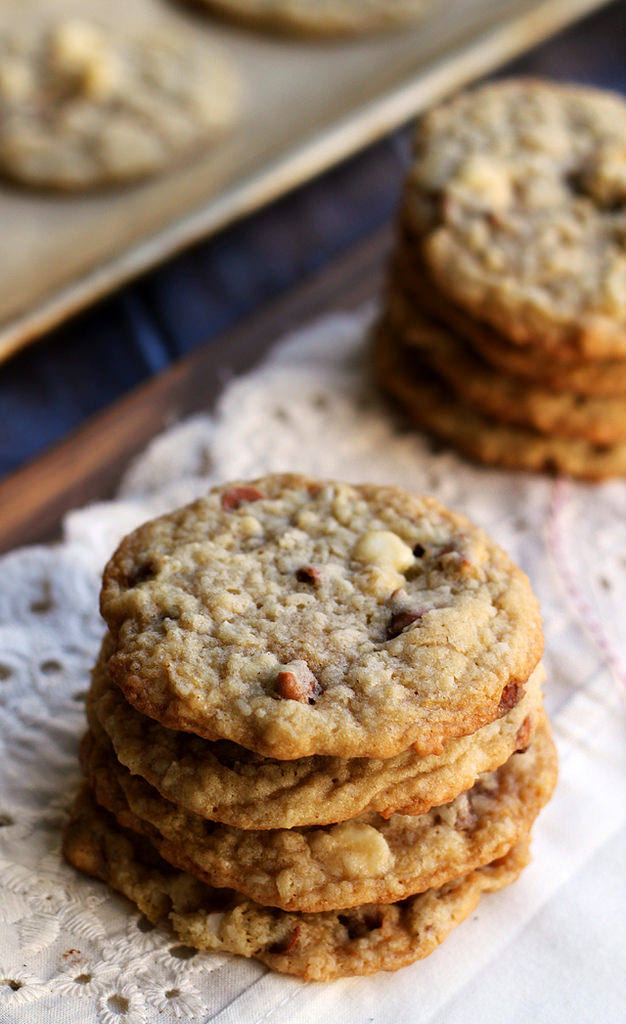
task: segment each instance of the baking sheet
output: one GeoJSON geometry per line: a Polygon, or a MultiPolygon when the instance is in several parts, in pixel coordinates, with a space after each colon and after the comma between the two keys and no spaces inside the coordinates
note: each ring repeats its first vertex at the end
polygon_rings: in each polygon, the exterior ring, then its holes
{"type": "Polygon", "coordinates": [[[75,311],[183,247],[260,206],[409,119],[435,99],[519,53],[608,0],[436,0],[427,20],[393,34],[344,42],[289,41],[226,25],[177,0],[34,0],[5,0],[3,11],[31,9],[95,16],[101,21],[164,28],[173,25],[196,41],[211,37],[228,52],[241,80],[242,110],[237,129],[214,149],[144,184],[88,196],[60,196],[30,192],[4,184],[0,186],[0,359],[6,356],[75,311]]]}

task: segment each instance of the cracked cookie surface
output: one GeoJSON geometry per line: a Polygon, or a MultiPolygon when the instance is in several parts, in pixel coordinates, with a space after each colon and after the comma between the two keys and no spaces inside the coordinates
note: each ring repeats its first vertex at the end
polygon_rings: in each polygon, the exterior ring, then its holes
{"type": "Polygon", "coordinates": [[[228,739],[265,756],[288,760],[312,755],[389,757],[413,746],[419,754],[441,753],[446,740],[470,733],[507,712],[503,694],[527,680],[539,661],[543,643],[538,605],[525,576],[483,532],[432,499],[414,496],[400,488],[315,481],[295,475],[274,475],[257,481],[225,484],[193,504],[142,526],[123,541],[105,571],[100,607],[113,637],[114,652],[108,662],[111,677],[136,709],[168,726],[212,739],[228,739]]]}
{"type": "Polygon", "coordinates": [[[211,47],[198,50],[176,34],[140,37],[87,20],[68,17],[43,27],[29,21],[0,32],[0,172],[16,181],[33,186],[71,191],[111,185],[150,176],[186,152],[215,140],[236,117],[237,85],[227,60],[211,47]]]}

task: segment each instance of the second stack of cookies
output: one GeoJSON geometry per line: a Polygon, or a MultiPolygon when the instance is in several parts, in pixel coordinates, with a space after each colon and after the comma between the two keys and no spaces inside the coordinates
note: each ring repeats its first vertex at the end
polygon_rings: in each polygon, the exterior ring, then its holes
{"type": "Polygon", "coordinates": [[[101,604],[109,627],[94,674],[81,757],[87,784],[66,834],[66,855],[76,866],[105,879],[136,902],[151,920],[169,919],[180,939],[198,948],[227,950],[258,958],[279,970],[317,979],[396,968],[427,954],[473,909],[481,893],[512,882],[526,862],[530,827],[555,785],[555,754],[542,706],[541,628],[537,605],[525,577],[483,533],[433,501],[393,488],[323,483],[296,476],[276,476],[219,488],[194,505],[142,527],[123,542],[106,571],[101,604]]]}
{"type": "Polygon", "coordinates": [[[490,84],[460,96],[428,114],[418,129],[412,168],[407,180],[385,316],[377,342],[377,367],[383,384],[415,421],[480,460],[514,468],[560,471],[589,479],[626,474],[626,164],[626,104],[621,97],[591,89],[536,82],[512,81],[490,84]]]}

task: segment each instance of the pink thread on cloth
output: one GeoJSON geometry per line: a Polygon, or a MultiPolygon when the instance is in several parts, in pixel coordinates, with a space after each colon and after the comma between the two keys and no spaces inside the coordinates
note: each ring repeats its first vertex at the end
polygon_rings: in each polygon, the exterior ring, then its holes
{"type": "Polygon", "coordinates": [[[580,619],[582,624],[602,658],[619,682],[626,688],[626,667],[585,594],[581,588],[567,557],[562,521],[562,515],[569,493],[569,482],[563,478],[558,478],[554,483],[551,497],[547,528],[548,549],[563,587],[580,619]]]}

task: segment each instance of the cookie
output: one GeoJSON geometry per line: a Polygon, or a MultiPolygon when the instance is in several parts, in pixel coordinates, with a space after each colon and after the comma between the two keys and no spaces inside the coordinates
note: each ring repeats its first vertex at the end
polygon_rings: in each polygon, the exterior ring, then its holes
{"type": "Polygon", "coordinates": [[[556,361],[545,358],[540,354],[501,343],[495,332],[488,331],[480,332],[480,337],[473,340],[474,347],[482,358],[494,366],[544,388],[555,391],[570,391],[578,395],[600,398],[605,397],[623,397],[626,393],[626,359],[572,361],[563,359],[556,361]]]}
{"type": "Polygon", "coordinates": [[[21,29],[5,30],[0,36],[0,173],[23,184],[62,190],[77,190],[118,184],[155,174],[179,156],[215,140],[235,118],[236,83],[226,60],[209,46],[197,49],[175,33],[157,37],[134,38],[119,28],[105,28],[93,22],[68,18],[47,26],[26,22],[21,29]]]}
{"type": "Polygon", "coordinates": [[[289,474],[223,485],[189,506],[145,524],[124,540],[106,568],[100,604],[116,648],[108,663],[110,676],[137,710],[173,729],[189,731],[208,739],[228,739],[262,755],[287,760],[314,755],[387,758],[413,746],[420,755],[440,754],[447,740],[473,732],[510,710],[510,700],[538,664],[543,644],[539,608],[525,575],[477,528],[431,499],[417,497],[397,487],[320,482],[289,474]]]}
{"type": "Polygon", "coordinates": [[[244,831],[208,821],[184,811],[164,799],[139,776],[133,776],[116,761],[110,745],[101,747],[88,732],[81,747],[81,764],[98,802],[114,814],[120,824],[145,835],[166,861],[213,886],[231,888],[264,905],[313,913],[375,902],[389,903],[440,885],[500,857],[527,834],[537,814],[550,796],[556,780],[556,755],[545,717],[526,751],[513,756],[496,771],[481,775],[472,788],[450,803],[420,815],[392,815],[387,821],[372,813],[341,823],[324,827],[259,831],[244,831]]]}
{"type": "Polygon", "coordinates": [[[582,440],[551,437],[520,427],[506,426],[480,414],[454,396],[444,382],[420,360],[416,351],[405,348],[390,328],[383,323],[376,332],[374,347],[375,372],[383,389],[396,400],[414,423],[453,445],[464,454],[479,461],[510,469],[561,473],[588,480],[601,480],[609,477],[626,475],[626,444],[596,445],[582,440]]]}
{"type": "Polygon", "coordinates": [[[393,266],[389,301],[392,306],[400,290],[410,297],[412,303],[428,316],[450,328],[475,350],[482,359],[499,369],[522,378],[545,389],[599,397],[626,395],[626,359],[583,359],[566,351],[556,350],[549,355],[536,347],[515,345],[486,324],[475,320],[440,293],[415,251],[415,246],[401,241],[393,266]]]}
{"type": "Polygon", "coordinates": [[[288,35],[332,37],[350,36],[365,33],[387,31],[425,15],[432,0],[198,0],[217,14],[261,29],[288,35]]]}
{"type": "Polygon", "coordinates": [[[329,980],[343,976],[371,974],[379,970],[394,970],[429,955],[453,929],[473,912],[483,892],[497,891],[515,880],[528,861],[528,841],[522,841],[499,860],[440,887],[394,904],[364,906],[348,910],[313,914],[288,913],[256,904],[231,891],[214,889],[163,862],[145,839],[120,828],[111,816],[98,807],[85,787],[78,797],[64,835],[64,856],[75,868],[104,881],[130,899],[153,924],[167,923],[180,941],[196,949],[233,953],[258,959],[275,970],[313,980],[329,980]]]}
{"type": "Polygon", "coordinates": [[[600,444],[626,443],[626,394],[619,397],[602,397],[582,396],[566,391],[557,392],[530,386],[525,381],[497,370],[482,360],[451,330],[427,318],[404,299],[405,308],[401,309],[403,298],[402,294],[389,300],[387,316],[404,343],[417,351],[424,363],[441,377],[460,400],[477,411],[500,421],[530,428],[553,436],[577,438],[600,444]]]}
{"type": "Polygon", "coordinates": [[[514,751],[528,745],[541,712],[542,665],[532,675],[519,702],[503,717],[485,726],[475,734],[446,742],[442,755],[421,758],[411,749],[386,760],[311,757],[288,762],[262,758],[228,741],[213,742],[185,733],[171,731],[134,710],[107,677],[107,643],[95,668],[87,705],[88,720],[93,731],[104,730],[113,745],[117,759],[135,775],[140,775],[167,799],[194,814],[243,829],[270,829],[336,823],[372,810],[387,818],[394,812],[422,814],[435,805],[449,802],[461,791],[471,787],[478,775],[502,765],[514,751]]]}
{"type": "Polygon", "coordinates": [[[595,358],[626,357],[626,102],[620,96],[588,88],[533,81],[494,82],[459,96],[429,113],[423,120],[416,138],[414,162],[406,190],[406,215],[422,240],[422,257],[442,293],[477,320],[485,322],[519,345],[532,345],[548,353],[564,351],[595,358]]]}

